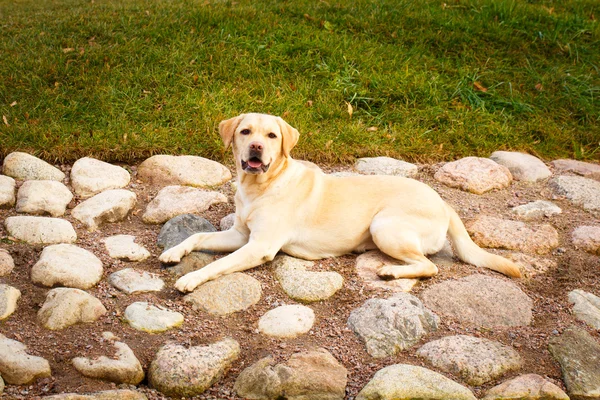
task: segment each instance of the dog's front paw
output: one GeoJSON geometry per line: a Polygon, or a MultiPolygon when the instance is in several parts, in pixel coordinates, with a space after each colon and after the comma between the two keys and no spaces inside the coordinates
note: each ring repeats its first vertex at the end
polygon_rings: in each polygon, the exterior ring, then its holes
{"type": "Polygon", "coordinates": [[[168,264],[173,264],[178,263],[180,262],[182,257],[186,255],[186,252],[179,247],[180,246],[176,246],[164,252],[159,256],[159,260],[163,263],[168,264]]]}
{"type": "Polygon", "coordinates": [[[180,278],[176,281],[175,286],[179,291],[183,293],[192,292],[195,288],[208,281],[209,277],[201,271],[196,271],[189,273],[180,278]]]}

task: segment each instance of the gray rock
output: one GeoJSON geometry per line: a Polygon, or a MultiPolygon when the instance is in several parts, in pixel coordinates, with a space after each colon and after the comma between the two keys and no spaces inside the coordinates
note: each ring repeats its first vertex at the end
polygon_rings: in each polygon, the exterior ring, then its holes
{"type": "Polygon", "coordinates": [[[0,208],[8,207],[12,207],[15,203],[16,199],[15,195],[16,189],[16,183],[14,179],[8,176],[0,175],[0,208]]]}
{"type": "Polygon", "coordinates": [[[122,188],[128,185],[130,181],[130,173],[122,167],[116,166],[93,158],[85,157],[78,160],[73,164],[70,175],[72,185],[76,194],[82,198],[87,198],[109,189],[117,189],[122,188]]]}
{"type": "Polygon", "coordinates": [[[278,399],[297,400],[317,399],[324,400],[344,399],[347,380],[347,371],[326,349],[319,349],[315,351],[307,351],[293,354],[286,363],[275,364],[274,359],[270,356],[262,359],[242,371],[235,382],[234,389],[240,397],[248,399],[257,399],[274,400],[278,399]]]}
{"type": "Polygon", "coordinates": [[[572,241],[576,248],[580,248],[587,252],[598,255],[600,255],[600,226],[582,226],[575,229],[572,234],[572,241]]]}
{"type": "Polygon", "coordinates": [[[490,158],[499,164],[508,168],[515,180],[530,182],[535,182],[544,179],[549,178],[552,174],[550,170],[539,158],[525,153],[501,151],[497,151],[491,154],[490,158]]]}
{"type": "Polygon", "coordinates": [[[0,277],[2,277],[10,274],[14,268],[15,265],[12,257],[8,251],[4,249],[0,249],[0,277]]]}
{"type": "Polygon", "coordinates": [[[124,313],[124,320],[135,329],[150,333],[159,333],[180,326],[184,320],[183,314],[168,310],[163,307],[158,307],[145,302],[135,302],[128,306],[124,313]]]}
{"type": "Polygon", "coordinates": [[[184,300],[192,304],[195,309],[200,309],[210,314],[224,316],[235,312],[242,311],[257,303],[261,299],[262,291],[260,282],[254,278],[244,273],[233,273],[205,283],[190,294],[184,297],[184,300]]]}
{"type": "Polygon", "coordinates": [[[54,217],[64,216],[67,206],[73,198],[72,194],[66,186],[60,182],[49,180],[31,180],[23,183],[18,192],[16,207],[17,212],[33,214],[49,214],[54,217]]]}
{"type": "Polygon", "coordinates": [[[62,219],[46,217],[26,216],[14,216],[7,217],[4,223],[9,235],[15,239],[33,244],[74,243],[77,239],[77,235],[70,222],[62,219]]]}
{"type": "Polygon", "coordinates": [[[192,214],[182,214],[171,219],[164,224],[159,233],[157,240],[157,245],[165,250],[171,248],[180,243],[188,237],[195,233],[204,232],[216,232],[217,230],[210,222],[203,218],[192,214]]]}
{"type": "Polygon", "coordinates": [[[15,311],[17,306],[17,302],[21,296],[21,292],[17,288],[4,284],[0,284],[0,320],[3,320],[7,318],[15,311]]]}
{"type": "Polygon", "coordinates": [[[549,345],[550,352],[559,363],[561,367],[563,378],[567,388],[567,392],[571,399],[576,400],[584,400],[600,398],[600,344],[588,333],[584,330],[575,326],[566,330],[562,335],[552,338],[549,345]]]}
{"type": "Polygon", "coordinates": [[[6,156],[3,163],[3,174],[19,180],[50,180],[61,181],[65,178],[65,174],[58,169],[44,161],[27,153],[17,152],[13,152],[6,156]]]}
{"type": "Polygon", "coordinates": [[[266,313],[259,319],[258,326],[259,332],[269,336],[285,338],[294,338],[309,331],[313,326],[315,319],[314,311],[308,307],[300,305],[284,305],[271,310],[266,313]]]}
{"type": "Polygon", "coordinates": [[[104,391],[88,394],[67,393],[49,396],[41,397],[45,400],[147,400],[147,397],[143,394],[136,391],[122,389],[124,390],[112,390],[104,391]]]}
{"type": "Polygon", "coordinates": [[[600,182],[586,178],[577,176],[559,176],[550,180],[550,185],[554,190],[557,195],[564,196],[574,204],[582,207],[588,211],[596,211],[600,210],[600,182]]]}
{"type": "Polygon", "coordinates": [[[480,385],[493,380],[511,371],[515,371],[521,368],[522,363],[520,355],[512,348],[490,340],[462,335],[445,337],[426,344],[417,351],[417,355],[424,358],[435,367],[445,372],[460,376],[463,380],[472,385],[480,385]]]}
{"type": "Polygon", "coordinates": [[[149,203],[142,218],[145,223],[154,224],[163,223],[178,215],[187,214],[201,213],[207,210],[212,204],[227,203],[227,197],[219,192],[211,191],[183,186],[167,186],[160,190],[156,197],[149,203]]]}
{"type": "Polygon", "coordinates": [[[532,226],[520,221],[513,221],[487,216],[480,216],[474,220],[470,221],[465,225],[471,235],[474,242],[483,247],[517,250],[528,253],[542,254],[546,254],[559,245],[559,238],[558,233],[555,228],[548,224],[532,226]]]}
{"type": "Polygon", "coordinates": [[[585,322],[596,330],[600,330],[600,298],[590,293],[578,289],[570,292],[568,296],[569,300],[573,305],[573,313],[577,319],[585,322]]]}
{"type": "Polygon", "coordinates": [[[560,159],[551,162],[552,166],[559,172],[572,172],[579,175],[589,178],[593,179],[600,180],[600,165],[591,163],[568,159],[560,159]]]}
{"type": "Polygon", "coordinates": [[[396,364],[384,368],[378,371],[367,385],[357,395],[356,400],[411,400],[416,399],[439,400],[477,400],[470,390],[438,373],[432,371],[422,367],[403,364],[396,364]]]}
{"type": "Polygon", "coordinates": [[[373,175],[392,175],[413,178],[417,175],[418,169],[416,165],[400,160],[388,157],[374,157],[372,158],[361,158],[356,161],[354,168],[362,174],[373,175]]]}
{"type": "Polygon", "coordinates": [[[124,219],[134,207],[137,201],[136,194],[130,191],[122,189],[107,190],[88,199],[78,205],[72,210],[71,215],[86,226],[88,230],[93,231],[97,229],[101,224],[109,222],[117,222],[124,219]]]}
{"type": "Polygon", "coordinates": [[[220,220],[220,229],[221,231],[225,231],[230,229],[234,226],[235,220],[236,218],[235,213],[231,213],[220,220]]]}
{"type": "Polygon", "coordinates": [[[127,261],[142,261],[151,256],[150,252],[142,246],[134,242],[135,241],[135,237],[131,235],[114,235],[103,240],[110,257],[127,261]]]}
{"type": "Polygon", "coordinates": [[[28,384],[39,378],[47,377],[51,376],[50,364],[44,358],[30,355],[26,353],[27,348],[23,343],[10,339],[0,333],[0,374],[5,382],[9,384],[18,385],[28,384]]]}
{"type": "Polygon", "coordinates": [[[175,397],[192,397],[202,393],[222,377],[234,361],[238,359],[240,351],[240,345],[234,340],[228,338],[219,342],[206,346],[198,346],[187,348],[177,344],[167,344],[160,348],[150,366],[148,373],[149,384],[165,395],[175,397]]]}
{"type": "Polygon", "coordinates": [[[31,274],[31,278],[34,283],[50,287],[57,285],[82,289],[88,289],[96,285],[102,277],[103,273],[103,269],[102,262],[92,253],[75,245],[67,244],[58,244],[45,247],[42,252],[39,261],[32,267],[31,274]]]}
{"type": "Polygon", "coordinates": [[[349,327],[364,341],[367,351],[371,356],[379,358],[392,356],[401,351],[411,347],[415,344],[424,336],[437,330],[439,322],[439,318],[424,306],[418,298],[406,293],[397,293],[387,299],[369,299],[359,308],[351,312],[348,321],[349,327]]]}
{"type": "Polygon", "coordinates": [[[343,278],[338,272],[319,272],[307,271],[306,269],[314,265],[314,262],[301,260],[288,256],[278,256],[273,260],[272,265],[275,269],[275,275],[287,295],[296,300],[304,302],[313,302],[327,299],[334,295],[343,285],[343,278]]]}
{"type": "Polygon", "coordinates": [[[512,176],[508,168],[498,164],[492,160],[484,158],[474,157],[467,157],[456,161],[447,163],[435,173],[434,178],[445,185],[462,189],[462,190],[477,194],[481,194],[494,189],[502,189],[508,187],[512,181],[512,176]]]}
{"type": "Polygon", "coordinates": [[[377,250],[373,250],[359,255],[356,259],[356,271],[358,275],[365,283],[365,285],[373,289],[382,288],[394,292],[409,292],[419,281],[419,279],[397,279],[387,280],[381,279],[376,272],[383,266],[388,265],[397,265],[401,262],[384,254],[377,250]]]}
{"type": "Polygon", "coordinates": [[[549,217],[558,214],[562,213],[562,209],[553,203],[547,201],[540,200],[532,202],[512,208],[512,212],[522,219],[529,221],[530,220],[539,219],[545,217],[549,217]]]}
{"type": "Polygon", "coordinates": [[[71,288],[56,288],[49,291],[44,303],[38,312],[38,318],[43,325],[48,329],[55,330],[60,330],[78,323],[89,323],[95,321],[107,312],[106,308],[102,304],[98,299],[82,290],[71,288]]]}
{"type": "Polygon", "coordinates": [[[540,376],[535,374],[526,374],[504,382],[503,383],[488,390],[485,396],[482,400],[569,400],[569,397],[557,386],[540,376]]]}
{"type": "Polygon", "coordinates": [[[184,185],[198,187],[212,187],[220,185],[228,181],[232,178],[231,173],[227,168],[217,162],[200,157],[186,155],[180,156],[160,155],[156,155],[149,158],[140,164],[138,168],[137,177],[143,181],[158,185],[184,185]]]}
{"type": "Polygon", "coordinates": [[[154,274],[144,271],[138,271],[131,268],[127,268],[113,273],[107,278],[109,283],[118,289],[128,294],[146,292],[161,291],[164,287],[164,281],[154,274]]]}
{"type": "Polygon", "coordinates": [[[105,380],[117,383],[123,383],[136,385],[144,379],[144,373],[141,364],[127,344],[116,341],[113,344],[117,351],[114,359],[103,356],[93,359],[82,357],[77,357],[72,360],[73,366],[83,375],[91,378],[105,380]]]}
{"type": "Polygon", "coordinates": [[[448,316],[461,322],[470,325],[487,327],[500,326],[525,326],[531,324],[533,301],[512,282],[482,275],[472,275],[458,280],[446,281],[433,285],[423,292],[421,296],[424,304],[438,314],[448,316]]]}

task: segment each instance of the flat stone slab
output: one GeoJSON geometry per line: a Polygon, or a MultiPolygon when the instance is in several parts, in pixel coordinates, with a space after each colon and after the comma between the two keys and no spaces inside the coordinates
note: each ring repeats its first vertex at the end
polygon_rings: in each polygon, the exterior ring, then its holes
{"type": "Polygon", "coordinates": [[[76,206],[71,213],[72,217],[84,224],[88,230],[93,231],[104,223],[117,222],[122,221],[134,207],[137,201],[136,194],[130,191],[122,189],[107,190],[88,199],[76,206]]]}
{"type": "Polygon", "coordinates": [[[568,159],[559,159],[551,162],[551,164],[555,169],[558,173],[565,172],[570,172],[589,178],[593,179],[600,180],[600,165],[591,163],[568,159]]]}
{"type": "Polygon", "coordinates": [[[526,374],[504,382],[503,383],[488,390],[485,396],[482,400],[508,400],[512,399],[535,400],[569,400],[569,398],[563,390],[549,381],[538,375],[534,374],[526,374]]]}
{"type": "Polygon", "coordinates": [[[512,181],[512,176],[509,169],[497,163],[490,159],[475,157],[467,157],[456,161],[447,163],[443,166],[435,173],[434,178],[440,182],[448,186],[458,188],[462,190],[477,194],[481,194],[494,189],[502,189],[508,187],[512,181]]]}
{"type": "Polygon", "coordinates": [[[564,381],[567,388],[567,392],[571,399],[577,400],[592,399],[600,398],[600,344],[588,333],[583,329],[573,326],[565,331],[559,336],[554,338],[550,341],[549,348],[551,353],[561,366],[564,381]]]}
{"type": "Polygon", "coordinates": [[[161,155],[157,155],[149,158],[140,164],[138,168],[137,177],[143,181],[158,185],[182,185],[198,187],[212,187],[220,185],[228,181],[232,178],[231,172],[225,167],[217,162],[196,156],[185,155],[181,156],[161,155]]]}
{"type": "Polygon", "coordinates": [[[378,288],[386,289],[395,292],[409,292],[419,281],[419,279],[402,279],[382,280],[377,274],[377,272],[381,267],[389,265],[398,265],[400,262],[384,254],[377,250],[373,250],[359,255],[356,259],[356,271],[358,275],[365,283],[365,285],[373,289],[378,288]]]}
{"type": "Polygon", "coordinates": [[[545,274],[548,270],[556,268],[557,264],[556,261],[551,258],[546,258],[520,253],[511,252],[511,253],[502,255],[517,264],[524,278],[528,279],[540,274],[545,274]]]}
{"type": "Polygon", "coordinates": [[[417,399],[440,400],[477,400],[472,392],[467,388],[451,380],[440,374],[422,367],[404,364],[396,364],[384,368],[378,371],[362,390],[358,394],[355,400],[410,400],[417,399]]]}
{"type": "Polygon", "coordinates": [[[21,296],[20,290],[11,286],[4,284],[0,284],[0,320],[3,320],[9,317],[16,309],[18,300],[21,296]]]}
{"type": "Polygon", "coordinates": [[[38,158],[29,154],[20,152],[14,152],[7,155],[3,163],[2,173],[19,180],[50,180],[61,181],[65,179],[65,174],[57,168],[38,158]]]}
{"type": "Polygon", "coordinates": [[[388,157],[373,157],[369,158],[359,158],[353,167],[360,173],[368,175],[389,175],[400,176],[410,178],[414,178],[418,172],[418,168],[416,165],[400,160],[388,157]]]}
{"type": "Polygon", "coordinates": [[[160,348],[150,366],[148,372],[148,380],[150,385],[165,395],[179,398],[196,396],[202,393],[222,377],[233,363],[239,358],[240,348],[238,342],[229,338],[206,346],[196,346],[187,348],[178,344],[170,343],[160,348]]]}
{"type": "Polygon", "coordinates": [[[259,332],[266,335],[284,338],[293,338],[308,332],[312,327],[315,321],[315,315],[313,310],[308,307],[300,305],[284,305],[271,310],[266,313],[259,319],[258,326],[259,332]]]}
{"type": "Polygon", "coordinates": [[[466,223],[466,227],[472,238],[475,243],[482,247],[507,249],[512,250],[518,250],[526,253],[545,254],[559,246],[559,238],[558,233],[555,228],[548,224],[538,225],[527,224],[521,221],[514,221],[488,216],[481,216],[473,220],[466,223]]]}
{"type": "Polygon", "coordinates": [[[0,277],[6,276],[10,274],[14,268],[15,266],[14,261],[12,257],[8,251],[3,249],[0,249],[0,277]]]}
{"type": "Polygon", "coordinates": [[[163,307],[158,307],[145,302],[134,302],[125,309],[124,316],[124,320],[135,329],[150,333],[159,333],[180,326],[184,320],[183,314],[168,310],[163,307]]]}
{"type": "Polygon", "coordinates": [[[580,226],[573,231],[572,236],[572,241],[576,248],[579,248],[585,251],[593,254],[600,255],[600,226],[580,226]]]}
{"type": "Polygon", "coordinates": [[[103,273],[103,269],[102,262],[92,253],[75,245],[67,244],[58,244],[45,247],[42,252],[39,261],[32,267],[31,274],[31,278],[34,283],[50,287],[57,285],[82,289],[88,289],[96,285],[102,277],[103,273]]]}
{"type": "Polygon", "coordinates": [[[8,176],[4,175],[0,175],[0,208],[7,208],[11,207],[15,204],[16,200],[16,195],[15,197],[16,189],[16,181],[12,178],[8,176]]]}
{"type": "Polygon", "coordinates": [[[600,298],[590,293],[578,289],[570,292],[568,296],[569,301],[573,306],[573,313],[577,319],[585,322],[596,330],[600,330],[600,298]]]}
{"type": "Polygon", "coordinates": [[[142,393],[132,390],[120,389],[122,390],[109,390],[87,394],[69,393],[41,397],[45,400],[148,400],[146,396],[142,393]]]}
{"type": "Polygon", "coordinates": [[[49,180],[31,180],[23,183],[18,192],[17,197],[16,210],[17,212],[33,214],[49,214],[54,217],[58,217],[65,214],[66,208],[73,198],[71,191],[65,185],[60,182],[49,180]]]}
{"type": "Polygon", "coordinates": [[[101,356],[93,359],[82,357],[73,358],[72,362],[75,369],[85,376],[91,378],[104,380],[120,384],[122,383],[136,385],[140,383],[145,377],[141,364],[129,346],[123,342],[115,341],[113,344],[116,349],[116,353],[113,359],[105,356],[101,356]]]}
{"type": "Polygon", "coordinates": [[[368,353],[372,356],[379,358],[392,356],[403,350],[411,347],[415,344],[424,336],[437,330],[439,323],[439,317],[423,306],[418,298],[406,293],[397,293],[387,299],[369,299],[359,308],[351,312],[348,321],[348,325],[364,342],[368,353]]]}
{"type": "Polygon", "coordinates": [[[417,351],[417,355],[424,358],[435,367],[445,372],[459,376],[470,385],[480,385],[493,380],[511,371],[515,371],[521,368],[522,363],[520,355],[512,348],[490,340],[463,335],[445,337],[426,344],[417,351]]]}
{"type": "Polygon", "coordinates": [[[209,221],[204,218],[191,214],[182,214],[174,217],[165,223],[161,229],[157,238],[157,245],[165,250],[173,247],[195,233],[204,232],[216,232],[217,230],[209,221]]]}
{"type": "Polygon", "coordinates": [[[49,291],[47,295],[44,303],[38,312],[38,318],[44,327],[51,330],[60,330],[78,323],[89,323],[95,321],[108,311],[99,300],[93,296],[82,290],[71,288],[56,288],[49,291]]]}
{"type": "Polygon", "coordinates": [[[254,278],[244,273],[233,273],[205,283],[199,287],[190,294],[184,297],[184,300],[192,304],[194,309],[199,309],[210,314],[222,316],[245,310],[259,301],[262,295],[262,291],[260,282],[254,278]]]}
{"type": "Polygon", "coordinates": [[[548,201],[539,200],[532,202],[512,208],[512,212],[520,218],[527,221],[538,219],[546,217],[546,218],[562,213],[562,209],[553,203],[548,201]]]}
{"type": "Polygon", "coordinates": [[[31,383],[37,379],[51,376],[51,370],[48,362],[45,358],[30,355],[26,353],[27,348],[23,343],[10,339],[0,333],[0,374],[6,383],[16,385],[22,385],[31,383]]]}
{"type": "Polygon", "coordinates": [[[130,181],[130,174],[126,169],[89,157],[85,157],[76,161],[73,165],[70,173],[71,183],[76,194],[82,198],[87,198],[109,189],[118,189],[126,187],[130,181]]]}
{"type": "Polygon", "coordinates": [[[77,239],[77,235],[70,222],[63,219],[47,217],[25,216],[14,216],[6,218],[4,225],[10,236],[18,240],[34,244],[74,243],[77,239]]]}
{"type": "Polygon", "coordinates": [[[263,358],[241,372],[236,380],[234,387],[235,392],[242,398],[253,399],[314,399],[343,400],[345,396],[345,390],[347,382],[347,370],[326,350],[321,348],[315,351],[306,351],[292,354],[288,361],[276,364],[274,358],[270,356],[263,358]]]}
{"type": "Polygon", "coordinates": [[[204,212],[213,204],[223,203],[227,203],[227,197],[221,193],[212,191],[183,186],[167,186],[160,190],[156,197],[149,203],[142,218],[145,223],[154,224],[162,223],[178,215],[185,214],[198,214],[204,212]]]}
{"type": "Polygon", "coordinates": [[[342,288],[344,279],[338,272],[321,272],[307,271],[306,269],[313,266],[314,262],[302,260],[288,256],[278,256],[273,260],[272,265],[275,269],[275,276],[278,280],[286,294],[293,299],[304,302],[313,302],[327,299],[334,295],[338,290],[342,288]]]}
{"type": "Polygon", "coordinates": [[[165,285],[163,280],[158,277],[158,275],[150,273],[146,271],[139,271],[132,268],[128,268],[112,273],[108,278],[109,283],[118,289],[128,294],[132,294],[146,292],[154,292],[161,291],[165,285]]]}
{"type": "Polygon", "coordinates": [[[127,261],[142,261],[150,257],[150,253],[144,246],[135,243],[135,236],[129,235],[114,235],[103,240],[110,257],[127,261]]]}
{"type": "Polygon", "coordinates": [[[473,275],[457,280],[449,280],[433,285],[420,294],[424,305],[440,315],[445,315],[466,324],[485,327],[502,326],[526,326],[530,324],[532,319],[532,300],[512,282],[483,275],[473,275]]]}
{"type": "Polygon", "coordinates": [[[500,151],[496,151],[491,154],[490,159],[508,168],[515,180],[529,182],[535,182],[544,179],[549,178],[552,174],[549,168],[538,158],[529,154],[517,152],[500,151]]]}
{"type": "Polygon", "coordinates": [[[578,176],[559,176],[550,180],[550,185],[558,196],[564,196],[574,204],[582,207],[588,211],[596,211],[600,210],[600,182],[590,179],[578,176]]]}

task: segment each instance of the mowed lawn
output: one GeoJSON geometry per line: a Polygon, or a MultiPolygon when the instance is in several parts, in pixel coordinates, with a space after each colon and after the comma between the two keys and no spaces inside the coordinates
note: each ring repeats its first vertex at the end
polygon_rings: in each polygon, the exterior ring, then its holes
{"type": "Polygon", "coordinates": [[[563,157],[592,160],[600,159],[600,2],[596,0],[529,1],[359,0],[235,0],[0,0],[0,158],[14,150],[30,152],[53,162],[71,161],[86,155],[109,161],[130,161],[161,153],[200,155],[222,161],[230,157],[223,151],[217,129],[219,121],[248,111],[280,115],[302,132],[294,156],[324,163],[352,162],[356,157],[386,155],[417,162],[447,160],[469,155],[487,156],[496,149],[525,151],[548,160],[563,157]]]}

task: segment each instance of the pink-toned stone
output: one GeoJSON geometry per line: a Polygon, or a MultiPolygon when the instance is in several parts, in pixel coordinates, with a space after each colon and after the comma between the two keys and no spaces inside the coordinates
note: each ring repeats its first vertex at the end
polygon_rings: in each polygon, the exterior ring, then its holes
{"type": "Polygon", "coordinates": [[[582,226],[575,229],[572,234],[572,240],[574,245],[578,248],[580,248],[587,252],[594,254],[600,255],[600,226],[582,226]]]}
{"type": "Polygon", "coordinates": [[[447,163],[435,173],[434,178],[445,185],[462,189],[462,190],[477,194],[481,194],[494,189],[502,189],[508,187],[512,181],[512,176],[509,169],[488,158],[471,157],[467,157],[456,161],[447,163]]]}
{"type": "Polygon", "coordinates": [[[597,180],[600,180],[600,165],[598,164],[591,163],[568,159],[561,159],[550,162],[551,164],[557,171],[562,172],[572,172],[579,175],[597,180]]]}

